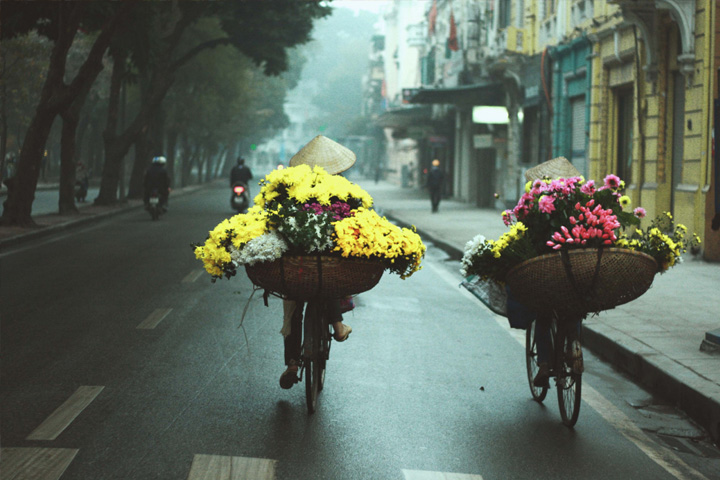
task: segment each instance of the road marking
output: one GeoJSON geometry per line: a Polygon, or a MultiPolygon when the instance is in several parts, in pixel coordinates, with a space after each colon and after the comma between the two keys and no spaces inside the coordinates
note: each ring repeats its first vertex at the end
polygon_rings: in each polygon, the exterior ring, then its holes
{"type": "Polygon", "coordinates": [[[187,480],[243,480],[247,479],[258,480],[275,480],[275,465],[277,461],[269,459],[196,454],[193,459],[190,472],[188,476],[187,480]]]}
{"type": "Polygon", "coordinates": [[[78,453],[78,449],[52,448],[6,448],[0,449],[0,470],[3,480],[19,480],[23,479],[42,480],[58,480],[78,453]]]}
{"type": "Polygon", "coordinates": [[[470,474],[453,473],[428,471],[410,470],[402,470],[405,480],[482,480],[482,476],[478,475],[470,474]]]}
{"type": "Polygon", "coordinates": [[[188,275],[184,277],[181,283],[191,283],[195,282],[198,278],[200,278],[205,271],[206,270],[199,269],[197,270],[192,272],[188,274],[188,275]]]}
{"type": "Polygon", "coordinates": [[[29,440],[55,440],[70,424],[97,396],[104,388],[103,386],[81,386],[74,392],[72,396],[59,407],[39,426],[25,439],[29,440]]]}
{"type": "Polygon", "coordinates": [[[136,327],[138,329],[154,329],[172,310],[172,308],[165,308],[163,309],[157,309],[152,312],[147,318],[136,327]]]}
{"type": "MultiPolygon", "coordinates": [[[[596,411],[621,434],[635,445],[652,460],[676,478],[680,480],[709,480],[705,476],[687,464],[671,450],[663,447],[652,440],[625,414],[585,381],[583,381],[582,390],[582,399],[596,411]]],[[[510,328],[506,318],[493,313],[492,316],[498,324],[524,347],[525,343],[525,336],[524,331],[510,328]]],[[[449,272],[431,264],[430,268],[436,271],[439,277],[452,285],[460,284],[449,272]]],[[[464,288],[460,288],[462,294],[487,310],[487,308],[482,302],[464,288]]]]}

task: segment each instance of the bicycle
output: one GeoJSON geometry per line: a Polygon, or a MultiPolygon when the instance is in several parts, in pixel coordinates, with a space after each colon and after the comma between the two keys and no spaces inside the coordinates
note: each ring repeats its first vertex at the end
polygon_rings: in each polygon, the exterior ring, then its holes
{"type": "MultiPolygon", "coordinates": [[[[563,424],[569,427],[573,427],[578,419],[581,401],[583,364],[580,334],[576,326],[576,322],[568,321],[561,321],[554,315],[550,327],[551,352],[550,377],[555,379],[559,408],[563,424]]],[[[537,321],[533,319],[526,331],[526,359],[527,375],[532,396],[535,401],[542,403],[546,396],[549,386],[538,387],[534,385],[533,381],[539,370],[539,365],[537,359],[536,327],[537,321]]]]}
{"type": "Polygon", "coordinates": [[[325,303],[321,300],[315,300],[307,302],[303,322],[303,337],[299,378],[302,382],[304,376],[308,414],[314,413],[317,407],[318,395],[323,389],[327,362],[329,356],[332,339],[331,328],[325,312],[325,303]]]}

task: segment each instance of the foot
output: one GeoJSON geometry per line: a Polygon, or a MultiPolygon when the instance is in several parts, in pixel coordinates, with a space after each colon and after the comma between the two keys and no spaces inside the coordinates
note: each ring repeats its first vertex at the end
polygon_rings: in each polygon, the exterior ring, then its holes
{"type": "Polygon", "coordinates": [[[549,365],[546,363],[540,363],[538,372],[533,380],[533,385],[536,387],[549,387],[549,383],[550,371],[549,365]]]}
{"type": "Polygon", "coordinates": [[[286,370],[282,373],[279,381],[281,388],[286,389],[290,389],[295,384],[299,382],[298,373],[298,364],[295,360],[291,360],[286,370]]]}
{"type": "Polygon", "coordinates": [[[340,322],[339,327],[335,327],[335,332],[333,338],[338,342],[344,342],[352,331],[351,327],[340,322]]]}

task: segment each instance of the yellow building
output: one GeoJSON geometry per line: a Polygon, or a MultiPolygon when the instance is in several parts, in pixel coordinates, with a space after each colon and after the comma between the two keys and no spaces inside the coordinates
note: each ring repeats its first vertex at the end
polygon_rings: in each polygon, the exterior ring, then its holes
{"type": "Polygon", "coordinates": [[[650,218],[661,212],[670,211],[676,220],[701,236],[706,260],[720,260],[720,236],[709,228],[714,214],[712,164],[712,132],[717,62],[717,2],[672,0],[638,2],[631,0],[596,1],[593,21],[586,31],[593,44],[588,154],[591,177],[597,178],[613,171],[626,180],[633,203],[645,207],[650,218]]]}

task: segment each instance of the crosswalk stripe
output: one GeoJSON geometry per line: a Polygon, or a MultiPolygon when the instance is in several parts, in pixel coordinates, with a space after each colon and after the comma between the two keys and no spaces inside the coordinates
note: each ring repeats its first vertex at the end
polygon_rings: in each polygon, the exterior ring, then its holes
{"type": "Polygon", "coordinates": [[[276,460],[257,458],[195,454],[187,480],[275,480],[275,468],[276,460]]]}
{"type": "Polygon", "coordinates": [[[473,474],[452,473],[444,472],[425,471],[415,470],[408,470],[402,469],[405,480],[482,480],[482,476],[473,474]]]}
{"type": "Polygon", "coordinates": [[[155,310],[142,322],[135,328],[139,329],[154,329],[172,310],[172,308],[162,308],[155,310]]]}
{"type": "Polygon", "coordinates": [[[70,424],[97,396],[104,388],[103,386],[81,386],[39,426],[25,439],[30,440],[55,440],[70,424]]]}
{"type": "Polygon", "coordinates": [[[23,448],[6,447],[0,449],[0,471],[3,480],[19,480],[23,479],[42,480],[58,480],[78,453],[78,449],[54,448],[39,448],[35,447],[23,448]]]}
{"type": "Polygon", "coordinates": [[[201,277],[204,272],[205,271],[200,269],[194,271],[190,273],[184,277],[181,283],[192,283],[196,281],[197,279],[201,277]]]}

